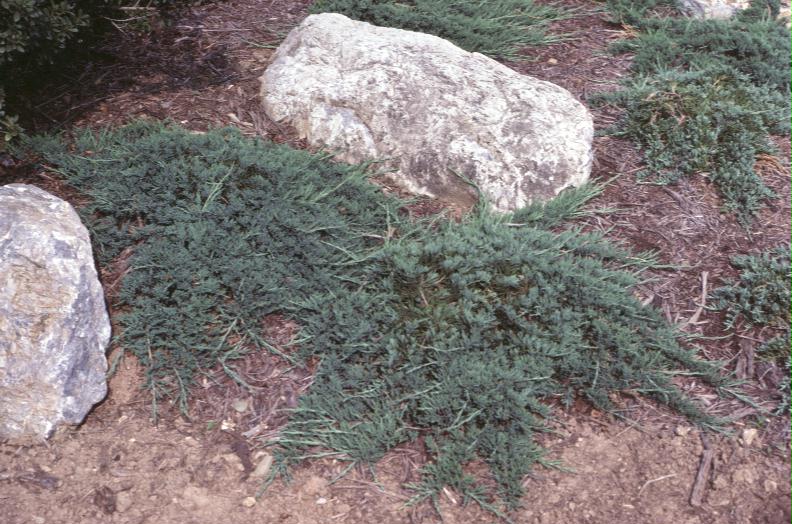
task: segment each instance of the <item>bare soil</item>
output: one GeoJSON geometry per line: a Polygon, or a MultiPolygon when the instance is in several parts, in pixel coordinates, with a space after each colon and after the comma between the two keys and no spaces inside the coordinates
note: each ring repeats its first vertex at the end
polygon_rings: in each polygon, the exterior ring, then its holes
{"type": "MultiPolygon", "coordinates": [[[[628,142],[603,135],[595,139],[594,179],[610,183],[591,208],[601,211],[581,221],[581,227],[598,230],[638,251],[651,250],[675,269],[657,270],[635,292],[687,331],[709,337],[697,343],[706,358],[724,359],[748,381],[743,391],[757,399],[756,407],[718,396],[690,379],[679,383],[705,401],[710,412],[733,419],[732,435],[703,434],[680,417],[628,393],[619,399],[622,419],[598,412],[582,402],[558,413],[542,443],[564,469],[539,468],[523,482],[527,492],[519,509],[507,515],[515,523],[734,524],[778,524],[790,522],[789,417],[765,417],[775,405],[774,391],[780,376],[774,366],[753,361],[753,348],[766,335],[740,328],[736,336],[723,332],[720,315],[705,309],[707,293],[735,274],[728,258],[790,241],[789,138],[778,138],[781,155],[757,159],[757,169],[779,196],[760,215],[750,234],[721,211],[717,195],[703,174],[668,187],[637,183],[633,174],[641,168],[641,156],[628,142]],[[691,495],[703,456],[713,456],[711,471],[701,484],[702,504],[691,505],[691,495]]],[[[194,388],[189,420],[171,406],[161,406],[155,424],[148,394],[141,390],[143,372],[132,357],[123,358],[110,382],[109,397],[77,428],[62,428],[48,443],[35,445],[0,444],[0,521],[11,524],[120,523],[125,524],[239,522],[308,524],[331,523],[489,523],[498,519],[446,489],[433,504],[407,505],[412,494],[404,485],[416,481],[426,456],[419,444],[395,449],[373,468],[357,468],[338,478],[347,464],[320,458],[294,469],[289,483],[279,478],[265,492],[255,469],[268,458],[261,442],[276,434],[302,391],[310,385],[311,369],[293,368],[276,356],[256,354],[236,365],[253,389],[243,389],[217,369],[194,388]]],[[[28,128],[119,125],[137,118],[170,119],[197,131],[220,125],[235,125],[247,133],[305,147],[292,131],[266,119],[258,104],[258,81],[280,37],[304,17],[309,1],[234,0],[195,8],[166,24],[152,18],[149,36],[119,33],[108,41],[101,56],[67,78],[54,78],[37,96],[25,116],[28,128]]],[[[565,0],[580,10],[575,18],[555,23],[554,31],[572,33],[566,42],[526,51],[527,60],[508,64],[518,71],[557,83],[585,102],[592,93],[614,89],[629,70],[629,56],[614,57],[605,52],[609,41],[630,36],[627,29],[607,23],[596,2],[565,0]]],[[[73,193],[52,173],[8,156],[0,158],[0,184],[18,181],[34,183],[79,205],[73,193]]],[[[265,319],[273,346],[285,346],[297,328],[277,316],[265,319]]],[[[101,272],[110,304],[124,270],[124,257],[101,272]]],[[[418,215],[459,208],[426,198],[410,208],[418,215]]],[[[598,130],[614,124],[619,114],[608,106],[593,110],[598,130]]],[[[474,463],[469,467],[487,481],[486,467],[474,463]]]]}

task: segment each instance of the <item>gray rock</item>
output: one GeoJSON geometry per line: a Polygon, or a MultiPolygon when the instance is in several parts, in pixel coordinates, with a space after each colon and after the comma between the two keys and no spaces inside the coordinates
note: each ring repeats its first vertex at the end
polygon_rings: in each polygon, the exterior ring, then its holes
{"type": "Polygon", "coordinates": [[[737,12],[746,8],[750,5],[750,0],[679,0],[679,5],[683,12],[691,16],[698,18],[711,18],[722,19],[729,18],[737,12]]]}
{"type": "MultiPolygon", "coordinates": [[[[716,19],[726,19],[731,17],[740,11],[746,9],[750,6],[750,0],[679,0],[679,6],[682,11],[689,16],[697,18],[716,19]]],[[[786,27],[790,29],[790,4],[789,0],[781,0],[779,8],[779,13],[777,18],[785,23],[786,27]]]]}
{"type": "Polygon", "coordinates": [[[339,160],[354,163],[379,158],[392,171],[391,178],[410,191],[468,204],[474,201],[477,193],[462,177],[474,183],[498,211],[513,210],[533,201],[547,201],[566,187],[580,185],[588,179],[592,158],[593,121],[587,109],[563,88],[516,72],[481,54],[469,53],[436,36],[367,24],[336,14],[329,13],[309,16],[286,37],[261,79],[263,108],[271,119],[292,125],[311,145],[329,148],[339,160]]]}
{"type": "Polygon", "coordinates": [[[13,184],[0,187],[0,438],[47,438],[60,423],[76,424],[81,422],[93,405],[105,397],[107,364],[105,353],[110,337],[110,324],[101,286],[97,277],[88,232],[71,206],[62,200],[34,186],[13,184]]]}

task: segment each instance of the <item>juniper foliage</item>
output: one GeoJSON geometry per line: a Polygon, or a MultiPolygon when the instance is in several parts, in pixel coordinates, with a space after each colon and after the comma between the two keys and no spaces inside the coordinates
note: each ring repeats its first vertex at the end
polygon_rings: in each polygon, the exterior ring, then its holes
{"type": "Polygon", "coordinates": [[[328,162],[325,158],[270,143],[245,138],[230,128],[197,135],[176,127],[140,123],[113,131],[83,133],[75,139],[74,154],[57,139],[40,139],[30,145],[64,173],[68,181],[92,200],[80,213],[91,231],[97,257],[103,265],[115,259],[124,248],[135,246],[119,296],[120,344],[139,358],[147,370],[147,383],[155,399],[176,396],[186,408],[187,388],[197,373],[241,355],[245,346],[261,346],[260,321],[265,315],[288,308],[290,303],[314,296],[340,294],[362,276],[347,253],[362,256],[374,243],[372,235],[384,233],[395,204],[368,182],[360,169],[328,162]]]}
{"type": "Polygon", "coordinates": [[[750,326],[761,325],[781,328],[790,326],[790,280],[792,276],[790,269],[790,251],[788,246],[782,246],[754,255],[743,255],[732,258],[731,264],[740,271],[739,279],[715,290],[712,295],[714,309],[726,311],[725,325],[727,329],[732,329],[740,320],[750,326]]]}
{"type": "Polygon", "coordinates": [[[337,450],[339,455],[354,461],[375,461],[394,445],[423,436],[433,460],[425,469],[419,493],[435,496],[440,486],[449,485],[470,498],[488,504],[462,467],[476,456],[488,464],[499,487],[500,499],[514,505],[521,494],[520,481],[542,455],[533,438],[549,414],[545,401],[555,397],[570,401],[579,393],[603,410],[613,410],[609,393],[631,388],[669,405],[702,424],[713,423],[670,382],[675,369],[685,369],[718,384],[714,365],[697,360],[677,344],[675,333],[654,309],[644,307],[626,291],[639,281],[631,267],[642,263],[598,236],[577,230],[555,233],[531,227],[514,227],[503,219],[484,214],[459,224],[449,223],[421,239],[393,242],[375,258],[368,285],[312,316],[305,327],[323,351],[323,360],[310,391],[303,397],[280,441],[279,460],[286,464],[312,454],[314,445],[337,450]]]}
{"type": "Polygon", "coordinates": [[[515,58],[522,47],[546,44],[559,40],[560,36],[551,36],[547,32],[549,22],[568,16],[560,8],[536,3],[532,0],[498,0],[483,2],[476,0],[411,0],[407,1],[345,0],[319,0],[312,5],[311,12],[315,13],[330,12],[341,13],[351,18],[382,26],[392,27],[433,34],[449,40],[468,51],[478,52],[500,58],[515,58]]]}
{"type": "Polygon", "coordinates": [[[713,291],[711,297],[713,309],[725,311],[725,329],[736,329],[740,323],[748,327],[767,328],[778,334],[757,347],[757,353],[760,358],[774,362],[784,371],[785,377],[779,385],[779,392],[782,398],[780,411],[790,411],[790,281],[792,277],[790,266],[790,246],[780,246],[757,254],[737,256],[732,259],[732,265],[739,270],[739,278],[713,291]]]}
{"type": "Polygon", "coordinates": [[[622,25],[639,27],[645,23],[646,19],[650,17],[654,10],[661,7],[672,6],[675,4],[674,0],[606,0],[606,9],[610,16],[610,22],[622,25]]]}
{"type": "Polygon", "coordinates": [[[745,76],[747,81],[756,85],[768,85],[785,97],[781,105],[787,105],[790,86],[790,35],[784,24],[768,16],[759,9],[758,2],[754,2],[754,10],[747,10],[728,20],[676,18],[649,18],[644,21],[636,38],[621,40],[612,45],[612,51],[633,53],[632,70],[638,75],[650,75],[673,68],[685,70],[724,70],[731,68],[745,76]]]}
{"type": "Polygon", "coordinates": [[[28,142],[93,201],[81,211],[90,228],[101,260],[106,264],[127,248],[133,249],[121,293],[120,342],[144,364],[155,399],[177,394],[184,400],[192,378],[220,362],[233,374],[233,360],[251,348],[265,347],[259,321],[268,313],[281,312],[302,326],[298,346],[284,358],[318,360],[314,381],[274,443],[280,470],[305,458],[331,455],[355,463],[372,463],[400,443],[422,439],[431,458],[415,488],[417,498],[434,497],[446,484],[496,512],[494,497],[513,507],[522,492],[521,479],[543,455],[534,438],[550,415],[549,402],[583,396],[605,411],[613,409],[612,394],[629,388],[667,404],[703,426],[714,424],[671,380],[677,373],[694,374],[719,385],[718,365],[704,362],[679,345],[678,334],[656,310],[642,305],[630,292],[647,263],[599,237],[576,230],[551,232],[544,228],[578,212],[592,190],[566,195],[560,202],[507,216],[493,216],[484,207],[461,223],[413,224],[397,212],[398,204],[365,181],[361,169],[328,162],[326,158],[251,139],[227,128],[197,135],[175,127],[139,124],[113,131],[81,134],[72,148],[50,138],[28,142]],[[498,485],[498,493],[487,493],[463,468],[474,458],[487,462],[498,485]]]}
{"type": "Polygon", "coordinates": [[[630,80],[623,90],[599,98],[625,108],[625,115],[613,134],[627,137],[635,141],[644,153],[646,168],[638,176],[662,183],[670,183],[693,173],[706,173],[722,194],[725,209],[736,214],[740,221],[747,225],[766,200],[775,196],[754,170],[756,156],[761,153],[773,153],[775,149],[769,140],[770,133],[788,133],[789,109],[781,95],[766,86],[755,86],[743,75],[727,69],[683,72],[674,69],[647,76],[639,76],[630,80]]]}
{"type": "Polygon", "coordinates": [[[790,107],[790,55],[789,30],[780,22],[764,14],[773,11],[767,0],[754,0],[751,8],[730,20],[708,20],[648,17],[640,19],[640,31],[635,39],[619,41],[614,47],[615,52],[634,52],[633,75],[619,92],[595,97],[594,101],[609,101],[625,109],[625,114],[614,132],[631,138],[643,149],[647,167],[640,175],[662,183],[675,182],[679,177],[706,172],[723,197],[725,210],[735,214],[746,227],[766,200],[774,196],[754,170],[756,154],[775,152],[768,139],[771,134],[789,135],[790,107]]]}

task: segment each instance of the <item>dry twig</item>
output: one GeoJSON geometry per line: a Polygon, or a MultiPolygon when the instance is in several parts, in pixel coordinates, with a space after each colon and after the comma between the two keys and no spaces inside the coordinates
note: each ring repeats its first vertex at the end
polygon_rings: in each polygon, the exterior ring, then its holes
{"type": "Polygon", "coordinates": [[[702,454],[700,463],[695,482],[691,493],[690,504],[695,507],[701,507],[707,484],[709,480],[714,454],[714,450],[711,446],[708,437],[702,433],[701,438],[704,449],[702,454]]]}

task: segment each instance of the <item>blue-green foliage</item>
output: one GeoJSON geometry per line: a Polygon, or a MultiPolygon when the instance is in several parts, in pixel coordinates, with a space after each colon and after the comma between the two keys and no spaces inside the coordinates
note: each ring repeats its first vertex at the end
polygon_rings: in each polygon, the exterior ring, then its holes
{"type": "Polygon", "coordinates": [[[52,139],[32,146],[46,153],[47,160],[60,166],[71,184],[85,192],[92,202],[80,211],[91,229],[99,261],[105,264],[117,257],[123,248],[136,246],[120,295],[121,344],[144,362],[155,399],[176,393],[183,400],[195,374],[259,342],[261,318],[317,294],[340,293],[360,276],[346,253],[361,254],[373,241],[367,235],[384,233],[393,204],[364,179],[360,170],[329,162],[320,157],[267,142],[247,140],[231,129],[193,135],[186,130],[142,123],[104,134],[83,133],[76,141],[74,155],[52,139]]]}
{"type": "MultiPolygon", "coordinates": [[[[790,33],[783,23],[752,11],[745,11],[728,20],[676,18],[651,18],[645,19],[636,38],[621,40],[615,43],[612,48],[615,52],[633,52],[632,71],[641,75],[650,75],[673,68],[680,68],[684,70],[734,70],[744,75],[743,80],[756,85],[767,85],[781,95],[787,95],[790,87],[790,33]]],[[[754,2],[755,6],[761,2],[754,2]]]]}
{"type": "MultiPolygon", "coordinates": [[[[710,20],[645,17],[645,11],[632,21],[640,30],[636,38],[621,41],[614,45],[615,52],[633,52],[632,78],[625,82],[623,91],[599,98],[618,104],[625,109],[625,115],[618,128],[618,132],[635,140],[644,150],[647,166],[642,175],[661,183],[667,183],[692,173],[707,173],[721,193],[727,210],[735,213],[746,226],[765,201],[774,196],[754,170],[755,155],[774,151],[769,146],[768,134],[789,134],[790,106],[790,31],[772,16],[778,9],[776,0],[754,0],[751,7],[729,20],[710,20]]],[[[639,5],[629,0],[612,1],[616,13],[633,12],[625,7],[639,5]]]]}
{"type": "Polygon", "coordinates": [[[607,0],[605,1],[607,11],[610,15],[610,22],[632,26],[639,26],[644,23],[650,13],[655,9],[659,7],[674,6],[675,0],[607,0]]]}
{"type": "Polygon", "coordinates": [[[646,168],[639,176],[662,183],[673,182],[691,173],[704,172],[720,190],[726,211],[734,212],[743,223],[747,224],[765,200],[774,196],[754,169],[757,154],[775,152],[768,138],[769,133],[788,133],[789,110],[784,97],[769,87],[755,85],[744,75],[725,68],[719,71],[713,69],[685,71],[673,69],[646,76],[638,76],[626,84],[624,90],[602,98],[624,107],[626,115],[615,134],[632,138],[644,152],[646,168]]]}
{"type": "Polygon", "coordinates": [[[539,227],[558,224],[594,193],[590,189],[564,196],[559,201],[499,218],[482,209],[461,223],[413,224],[396,210],[399,204],[365,181],[360,169],[331,163],[326,158],[243,137],[229,128],[198,135],[174,127],[140,124],[103,134],[83,133],[71,149],[52,139],[29,143],[92,201],[82,210],[103,263],[113,260],[127,247],[133,250],[120,295],[119,342],[144,364],[155,399],[167,394],[185,396],[196,375],[218,363],[227,365],[247,350],[266,347],[259,320],[271,313],[282,313],[301,325],[299,343],[288,358],[318,360],[314,380],[275,443],[280,467],[317,454],[331,454],[352,462],[374,462],[399,443],[422,439],[431,458],[416,489],[417,497],[434,496],[446,484],[493,510],[491,495],[514,505],[522,491],[521,480],[542,454],[533,437],[549,414],[548,401],[583,396],[602,409],[612,409],[612,393],[632,388],[676,409],[703,425],[713,424],[671,380],[678,369],[718,384],[717,366],[697,359],[677,343],[677,334],[654,309],[642,306],[629,292],[645,263],[597,236],[579,231],[551,232],[539,227]],[[487,494],[462,468],[475,457],[487,462],[497,482],[499,492],[487,494]]]}
{"type": "Polygon", "coordinates": [[[713,308],[726,311],[726,329],[732,329],[739,321],[751,326],[763,325],[780,328],[789,327],[790,321],[790,280],[792,276],[790,272],[790,251],[788,246],[782,246],[754,255],[735,256],[732,260],[732,265],[740,271],[739,279],[713,291],[713,308]]]}
{"type": "Polygon", "coordinates": [[[433,34],[449,40],[466,50],[503,58],[514,58],[520,49],[527,46],[545,44],[558,39],[546,33],[549,22],[565,17],[561,8],[537,3],[532,0],[491,0],[484,2],[477,0],[407,0],[403,1],[387,0],[319,0],[310,7],[313,13],[331,12],[340,13],[352,18],[381,26],[392,27],[433,34]]]}
{"type": "Polygon", "coordinates": [[[487,214],[459,223],[448,223],[421,239],[392,242],[374,261],[369,284],[311,318],[306,327],[324,350],[321,369],[281,440],[284,461],[301,456],[311,442],[342,451],[351,460],[375,460],[394,445],[424,435],[435,459],[427,468],[422,493],[433,494],[446,483],[478,501],[483,498],[463,471],[464,464],[476,456],[489,463],[504,500],[514,503],[521,493],[520,481],[542,454],[533,439],[549,412],[543,401],[557,396],[568,401],[579,393],[602,409],[613,409],[608,393],[632,387],[669,405],[700,422],[709,422],[671,382],[671,369],[687,368],[717,383],[713,366],[695,359],[675,342],[676,334],[654,309],[646,308],[626,292],[638,279],[627,267],[637,261],[596,235],[576,231],[556,233],[528,227],[513,227],[487,214]],[[351,438],[360,430],[366,431],[367,439],[351,438]]]}
{"type": "Polygon", "coordinates": [[[782,399],[780,411],[790,411],[790,282],[792,275],[790,268],[790,246],[781,246],[770,250],[753,255],[736,256],[732,260],[732,265],[740,271],[739,279],[717,289],[712,293],[713,309],[725,311],[725,328],[736,329],[740,324],[742,328],[770,328],[770,332],[777,334],[757,348],[757,354],[762,358],[773,361],[785,372],[785,379],[778,385],[782,399]]]}

